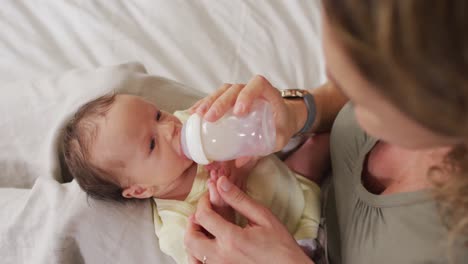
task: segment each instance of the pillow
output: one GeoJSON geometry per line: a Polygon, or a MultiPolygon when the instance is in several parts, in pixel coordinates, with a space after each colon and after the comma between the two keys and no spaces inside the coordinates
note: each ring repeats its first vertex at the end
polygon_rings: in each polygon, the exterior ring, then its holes
{"type": "Polygon", "coordinates": [[[187,108],[204,95],[201,92],[165,78],[149,75],[142,64],[136,63],[129,63],[120,65],[103,67],[95,69],[76,69],[57,76],[35,81],[22,81],[9,84],[2,87],[3,94],[0,99],[0,187],[30,188],[37,177],[52,177],[63,183],[58,156],[58,144],[60,131],[65,123],[82,104],[101,95],[114,91],[128,93],[142,96],[154,102],[163,109],[170,111],[187,108]]]}
{"type": "Polygon", "coordinates": [[[88,199],[75,181],[65,184],[61,184],[50,178],[41,177],[37,179],[32,189],[16,189],[0,188],[0,247],[1,263],[157,263],[174,264],[173,260],[161,252],[154,229],[151,206],[149,200],[135,203],[123,204],[88,199]]]}

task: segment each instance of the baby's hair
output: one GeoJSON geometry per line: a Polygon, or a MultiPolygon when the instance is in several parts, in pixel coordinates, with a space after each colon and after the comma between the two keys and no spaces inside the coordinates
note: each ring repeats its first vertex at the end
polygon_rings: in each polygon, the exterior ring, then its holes
{"type": "Polygon", "coordinates": [[[112,176],[109,172],[93,164],[90,160],[90,147],[94,142],[98,130],[97,119],[104,117],[116,99],[116,93],[111,93],[100,97],[89,102],[80,107],[66,126],[63,131],[62,144],[62,151],[66,165],[70,173],[84,191],[90,196],[96,199],[103,200],[123,202],[131,199],[127,199],[122,196],[122,188],[116,178],[112,176]]]}

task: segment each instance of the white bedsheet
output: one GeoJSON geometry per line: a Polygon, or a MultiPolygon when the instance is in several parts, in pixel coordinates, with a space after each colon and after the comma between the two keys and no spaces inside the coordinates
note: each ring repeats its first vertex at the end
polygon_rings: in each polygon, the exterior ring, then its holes
{"type": "MultiPolygon", "coordinates": [[[[23,80],[33,80],[79,67],[87,68],[138,61],[144,64],[149,73],[163,76],[186,84],[206,94],[213,91],[224,82],[246,82],[255,74],[264,74],[277,88],[310,88],[324,82],[324,66],[321,54],[319,0],[111,0],[1,0],[0,5],[0,86],[0,96],[7,98],[22,90],[7,90],[7,83],[23,80]]],[[[88,204],[85,196],[74,182],[62,185],[47,175],[37,181],[32,189],[0,188],[0,255],[3,263],[173,263],[158,250],[148,203],[131,206],[119,206],[93,201],[88,204]]],[[[0,140],[16,140],[13,134],[0,132],[0,140]]],[[[9,166],[21,175],[24,167],[9,166]]]]}
{"type": "Polygon", "coordinates": [[[44,178],[39,178],[32,190],[4,189],[0,203],[2,220],[1,224],[3,228],[0,232],[0,249],[1,263],[23,264],[50,263],[116,263],[173,263],[172,259],[160,252],[158,248],[158,242],[153,230],[152,213],[146,202],[130,205],[123,205],[98,201],[88,199],[75,183],[60,184],[53,180],[44,178]],[[12,212],[7,217],[4,212],[12,212]]]}
{"type": "Polygon", "coordinates": [[[320,50],[319,34],[320,30],[318,0],[133,0],[66,0],[62,1],[48,0],[1,0],[0,8],[0,83],[20,79],[42,77],[47,74],[59,73],[72,68],[106,65],[138,60],[145,65],[149,73],[160,75],[188,84],[194,84],[205,92],[211,92],[224,82],[245,82],[255,73],[265,74],[276,86],[283,88],[310,88],[324,81],[324,73],[320,50]]]}

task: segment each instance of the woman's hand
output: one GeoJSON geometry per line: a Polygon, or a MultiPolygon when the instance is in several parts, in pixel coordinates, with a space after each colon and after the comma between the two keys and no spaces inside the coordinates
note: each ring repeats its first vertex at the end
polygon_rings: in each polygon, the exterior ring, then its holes
{"type": "Polygon", "coordinates": [[[222,177],[217,181],[216,188],[220,197],[229,205],[247,218],[250,224],[243,228],[228,222],[214,211],[207,195],[203,196],[199,201],[195,217],[191,216],[185,237],[185,243],[186,249],[190,256],[191,263],[199,263],[205,258],[207,263],[285,263],[313,263],[303,252],[294,239],[287,230],[269,210],[253,200],[233,184],[232,185],[226,177],[222,177]],[[210,232],[208,236],[205,231],[210,232]]]}
{"type": "Polygon", "coordinates": [[[239,167],[236,166],[234,161],[216,162],[212,162],[204,167],[209,171],[210,178],[207,182],[207,186],[209,193],[209,199],[214,211],[225,218],[227,220],[234,223],[235,218],[235,214],[233,209],[222,199],[217,190],[216,185],[217,180],[222,176],[225,176],[239,188],[244,191],[245,189],[248,176],[258,162],[258,158],[252,158],[251,160],[239,167]]]}
{"type": "MultiPolygon", "coordinates": [[[[274,115],[277,135],[276,142],[275,151],[281,150],[287,143],[293,134],[297,132],[302,127],[304,120],[298,120],[298,116],[296,107],[298,103],[291,100],[286,103],[281,96],[278,90],[270,84],[268,80],[261,76],[256,76],[245,85],[241,84],[225,84],[211,95],[197,102],[189,109],[192,113],[196,112],[202,116],[208,121],[214,122],[224,115],[228,110],[234,107],[234,114],[241,116],[249,112],[251,106],[254,100],[261,98],[269,102],[272,107],[274,115]]],[[[239,165],[250,160],[245,158],[242,161],[238,159],[237,164],[239,165]]]]}
{"type": "Polygon", "coordinates": [[[225,218],[227,220],[234,223],[235,219],[235,214],[233,209],[222,199],[217,190],[216,185],[217,180],[222,176],[225,176],[239,188],[244,191],[245,190],[248,176],[251,172],[259,160],[253,157],[251,160],[239,167],[236,166],[234,161],[216,162],[210,163],[204,167],[209,171],[210,178],[207,183],[209,194],[209,199],[214,211],[225,218]]]}
{"type": "Polygon", "coordinates": [[[216,181],[209,179],[207,183],[208,193],[209,197],[209,201],[212,207],[213,211],[214,211],[228,221],[232,223],[235,223],[235,213],[233,209],[221,198],[216,187],[216,181]]]}

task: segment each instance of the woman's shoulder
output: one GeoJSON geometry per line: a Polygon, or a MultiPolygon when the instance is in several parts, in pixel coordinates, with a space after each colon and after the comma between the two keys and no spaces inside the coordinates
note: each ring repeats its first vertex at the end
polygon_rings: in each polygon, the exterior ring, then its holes
{"type": "Polygon", "coordinates": [[[352,106],[349,102],[341,109],[334,122],[331,133],[330,140],[330,144],[332,155],[339,153],[353,156],[357,157],[361,151],[365,148],[372,146],[377,140],[371,137],[367,134],[362,129],[357,122],[355,118],[354,111],[352,106]]]}

